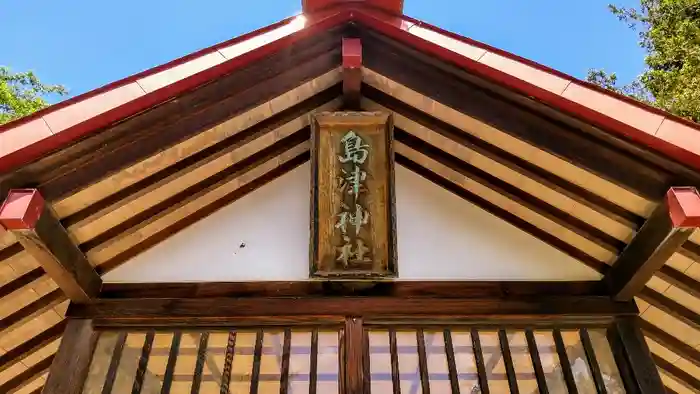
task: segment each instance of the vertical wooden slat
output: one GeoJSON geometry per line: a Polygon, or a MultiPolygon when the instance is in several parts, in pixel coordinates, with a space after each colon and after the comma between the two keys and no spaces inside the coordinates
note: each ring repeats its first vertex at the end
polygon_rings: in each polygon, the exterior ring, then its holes
{"type": "MultiPolygon", "coordinates": [[[[69,319],[58,350],[52,361],[48,377],[45,385],[44,392],[54,394],[80,394],[88,374],[90,365],[99,335],[92,327],[92,320],[86,319],[69,319]]],[[[47,356],[46,360],[51,360],[47,356]]]]}
{"type": "Polygon", "coordinates": [[[225,354],[224,363],[220,388],[220,394],[229,394],[230,392],[229,385],[230,387],[231,374],[236,341],[236,331],[230,331],[228,335],[227,345],[225,354]]]}
{"type": "Polygon", "coordinates": [[[490,392],[487,380],[486,370],[478,331],[477,329],[471,329],[470,333],[476,366],[477,370],[479,386],[482,394],[489,394],[490,392]]]}
{"type": "Polygon", "coordinates": [[[575,382],[570,363],[565,346],[561,332],[559,329],[553,329],[553,336],[555,345],[563,375],[569,394],[578,394],[578,391],[575,382]]]}
{"type": "Polygon", "coordinates": [[[119,365],[121,359],[127,336],[127,332],[120,332],[118,336],[107,373],[105,377],[105,382],[103,386],[102,394],[111,394],[113,388],[119,365]]]}
{"type": "Polygon", "coordinates": [[[450,329],[443,329],[443,336],[445,347],[445,352],[447,361],[448,371],[450,382],[452,394],[458,394],[460,393],[454,350],[451,333],[450,329]]]}
{"type": "Polygon", "coordinates": [[[549,394],[545,376],[538,349],[534,333],[531,329],[526,329],[525,333],[529,351],[532,362],[539,391],[540,394],[549,394]]]}
{"type": "Polygon", "coordinates": [[[425,345],[424,333],[423,329],[417,329],[416,334],[417,342],[419,367],[422,390],[422,394],[430,394],[429,377],[428,373],[427,360],[426,350],[425,345]]]}
{"type": "Polygon", "coordinates": [[[365,394],[370,394],[371,390],[371,377],[370,356],[369,333],[368,329],[363,329],[363,345],[362,349],[363,359],[363,389],[365,394]]]}
{"type": "Polygon", "coordinates": [[[176,364],[179,352],[180,345],[182,333],[179,331],[174,332],[169,352],[168,360],[166,366],[165,372],[163,378],[163,382],[161,390],[161,394],[169,394],[172,385],[174,374],[176,364]]]}
{"type": "Polygon", "coordinates": [[[345,345],[346,385],[346,393],[353,394],[362,394],[364,385],[363,382],[363,373],[364,369],[363,364],[363,343],[364,331],[362,319],[358,317],[346,318],[345,331],[345,345]]]}
{"type": "Polygon", "coordinates": [[[317,369],[318,363],[318,329],[313,329],[311,337],[310,361],[309,376],[309,394],[316,394],[317,388],[317,378],[318,373],[317,369]]]}
{"type": "Polygon", "coordinates": [[[200,338],[198,346],[197,355],[197,359],[193,375],[191,390],[191,394],[199,394],[200,386],[201,385],[203,369],[205,361],[207,348],[208,344],[209,334],[208,332],[202,332],[200,338]]]}
{"type": "Polygon", "coordinates": [[[259,389],[259,384],[260,372],[262,355],[263,333],[264,335],[262,328],[256,332],[256,338],[254,350],[254,354],[252,370],[251,379],[250,394],[257,394],[259,389]]]}
{"type": "Polygon", "coordinates": [[[280,369],[280,394],[287,394],[288,391],[289,381],[290,353],[291,353],[291,329],[287,328],[284,331],[283,348],[282,353],[282,357],[280,369]]]}
{"type": "Polygon", "coordinates": [[[346,362],[346,346],[345,344],[346,330],[345,328],[338,331],[338,345],[339,343],[338,352],[338,372],[339,370],[338,378],[339,392],[344,394],[346,391],[346,369],[347,371],[346,362]]]}
{"type": "Polygon", "coordinates": [[[579,330],[580,339],[584,349],[590,370],[593,376],[597,391],[600,394],[607,394],[607,392],[600,368],[595,353],[589,334],[587,329],[583,328],[579,330]]]}
{"type": "Polygon", "coordinates": [[[394,394],[401,394],[400,383],[399,369],[398,354],[398,349],[397,345],[396,332],[394,328],[389,328],[390,355],[391,361],[392,385],[394,394]]]}
{"type": "Polygon", "coordinates": [[[664,392],[664,387],[648,346],[640,329],[638,322],[640,318],[637,316],[630,316],[628,317],[619,317],[615,319],[615,326],[622,343],[625,354],[641,394],[664,392]]]}
{"type": "Polygon", "coordinates": [[[153,344],[153,341],[155,336],[155,332],[151,330],[146,334],[144,342],[138,364],[132,388],[132,394],[140,394],[142,388],[148,362],[153,344]]]}
{"type": "Polygon", "coordinates": [[[507,377],[510,390],[512,394],[519,394],[519,391],[512,357],[508,341],[508,338],[505,330],[501,329],[498,333],[501,351],[504,362],[507,377]]]}

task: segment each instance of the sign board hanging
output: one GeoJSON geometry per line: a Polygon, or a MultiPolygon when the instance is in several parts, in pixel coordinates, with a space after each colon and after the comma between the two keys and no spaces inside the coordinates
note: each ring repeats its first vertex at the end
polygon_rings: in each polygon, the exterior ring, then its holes
{"type": "Polygon", "coordinates": [[[311,173],[311,226],[310,277],[353,279],[397,277],[396,248],[396,235],[393,142],[393,122],[390,114],[378,112],[326,112],[312,115],[311,173]]]}

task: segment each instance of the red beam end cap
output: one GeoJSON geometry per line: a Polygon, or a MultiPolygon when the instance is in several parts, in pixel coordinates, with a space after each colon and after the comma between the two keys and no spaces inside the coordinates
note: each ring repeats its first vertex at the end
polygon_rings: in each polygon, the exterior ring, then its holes
{"type": "Polygon", "coordinates": [[[666,198],[668,205],[670,217],[674,227],[696,228],[700,227],[700,194],[695,187],[673,187],[666,193],[666,198]]]}
{"type": "Polygon", "coordinates": [[[362,51],[361,40],[358,38],[343,38],[342,43],[342,50],[343,68],[362,68],[362,51]]]}
{"type": "Polygon", "coordinates": [[[13,189],[8,192],[7,197],[0,208],[0,224],[7,230],[23,230],[34,229],[44,207],[45,201],[37,189],[13,189]]]}

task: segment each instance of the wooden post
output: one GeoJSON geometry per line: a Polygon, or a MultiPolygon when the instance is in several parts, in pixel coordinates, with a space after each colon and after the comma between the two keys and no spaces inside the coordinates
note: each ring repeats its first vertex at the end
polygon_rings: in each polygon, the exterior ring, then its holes
{"type": "Polygon", "coordinates": [[[362,318],[356,317],[348,317],[345,326],[345,358],[344,363],[346,382],[345,381],[346,392],[350,394],[362,394],[364,389],[364,379],[363,354],[364,348],[363,344],[364,338],[364,331],[362,318]]]}
{"type": "Polygon", "coordinates": [[[609,333],[609,340],[615,359],[628,392],[637,392],[641,394],[664,393],[665,389],[644,337],[640,329],[638,316],[616,317],[614,325],[609,333]]]}
{"type": "Polygon", "coordinates": [[[80,394],[89,371],[90,364],[99,334],[92,328],[92,320],[88,319],[69,319],[57,353],[52,363],[46,383],[42,392],[44,394],[80,394]]]}

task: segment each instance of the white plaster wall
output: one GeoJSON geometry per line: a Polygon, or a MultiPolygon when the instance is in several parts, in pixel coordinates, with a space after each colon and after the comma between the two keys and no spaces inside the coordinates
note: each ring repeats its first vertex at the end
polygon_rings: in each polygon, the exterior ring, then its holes
{"type": "MultiPolygon", "coordinates": [[[[308,163],[188,228],[105,275],[105,282],[161,282],[271,280],[303,280],[308,278],[309,216],[309,168],[308,163]]],[[[546,244],[401,167],[396,169],[399,278],[406,280],[576,280],[599,279],[598,273],[546,244]]]]}

